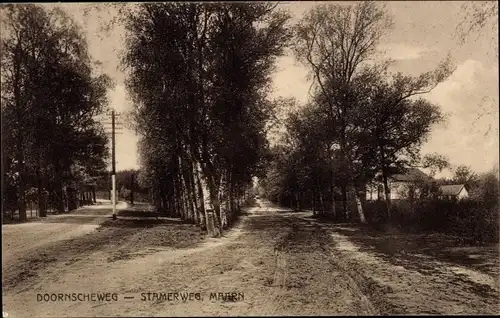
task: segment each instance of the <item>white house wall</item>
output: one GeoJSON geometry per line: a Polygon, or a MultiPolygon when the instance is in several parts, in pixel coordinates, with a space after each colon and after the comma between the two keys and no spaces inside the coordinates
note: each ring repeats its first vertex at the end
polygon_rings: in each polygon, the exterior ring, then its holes
{"type": "MultiPolygon", "coordinates": [[[[409,182],[389,182],[391,200],[407,199],[409,194],[410,186],[409,182]]],[[[372,185],[367,185],[366,200],[370,201],[379,200],[379,195],[378,186],[382,187],[381,195],[380,199],[383,200],[385,199],[385,195],[382,183],[375,183],[372,185]]],[[[419,193],[419,189],[415,189],[415,197],[418,197],[419,193]]]]}
{"type": "Polygon", "coordinates": [[[464,186],[457,196],[459,200],[460,199],[464,199],[469,197],[467,190],[466,190],[464,186]]]}

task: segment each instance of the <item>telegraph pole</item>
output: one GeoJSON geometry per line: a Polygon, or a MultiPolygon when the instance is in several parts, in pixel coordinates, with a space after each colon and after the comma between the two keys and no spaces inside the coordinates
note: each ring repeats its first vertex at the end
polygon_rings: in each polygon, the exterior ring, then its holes
{"type": "Polygon", "coordinates": [[[130,192],[131,190],[130,197],[130,202],[132,206],[134,203],[134,193],[135,177],[133,172],[130,177],[130,192]]]}
{"type": "Polygon", "coordinates": [[[111,134],[111,161],[112,159],[111,166],[111,184],[112,182],[111,189],[110,198],[112,202],[113,208],[112,207],[113,213],[112,217],[114,221],[117,219],[116,210],[117,197],[116,192],[116,135],[120,133],[120,127],[121,123],[117,121],[117,116],[119,119],[120,115],[113,110],[106,114],[111,117],[111,122],[107,121],[102,122],[106,129],[108,135],[111,134]],[[110,124],[111,127],[106,126],[110,124]]]}
{"type": "Polygon", "coordinates": [[[113,217],[112,215],[113,220],[116,220],[116,167],[115,146],[115,113],[113,109],[111,113],[112,136],[112,195],[113,213],[113,217]]]}

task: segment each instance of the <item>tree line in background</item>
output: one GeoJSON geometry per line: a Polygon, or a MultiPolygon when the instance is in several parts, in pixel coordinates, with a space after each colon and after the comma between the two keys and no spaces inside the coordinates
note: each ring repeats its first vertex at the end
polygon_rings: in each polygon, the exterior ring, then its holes
{"type": "MultiPolygon", "coordinates": [[[[145,203],[144,202],[148,203],[152,200],[150,199],[148,184],[140,177],[144,174],[138,169],[128,169],[124,170],[116,171],[116,181],[117,197],[118,199],[127,201],[133,204],[137,202],[145,203]]],[[[105,178],[103,178],[95,185],[101,199],[111,200],[111,193],[110,189],[112,188],[110,174],[105,178]]]]}
{"type": "MultiPolygon", "coordinates": [[[[433,126],[446,120],[438,106],[421,97],[447,78],[454,70],[448,57],[437,68],[417,76],[411,76],[390,72],[391,61],[376,63],[378,42],[393,25],[383,4],[374,2],[359,2],[352,5],[327,4],[316,6],[304,15],[294,28],[294,39],[292,47],[297,59],[306,66],[313,81],[310,91],[310,101],[305,105],[295,106],[284,122],[285,132],[280,141],[272,149],[273,160],[260,184],[265,195],[273,201],[296,209],[309,208],[316,214],[328,214],[338,220],[358,220],[366,224],[364,197],[367,183],[377,178],[383,185],[385,199],[377,211],[380,218],[388,222],[395,217],[388,181],[389,177],[413,167],[430,168],[435,172],[451,166],[446,158],[438,154],[421,157],[420,148],[427,139],[433,126]],[[351,210],[357,210],[357,215],[350,215],[351,210]]],[[[457,179],[463,180],[470,171],[462,167],[457,172],[457,179]]],[[[467,180],[471,186],[474,180],[467,180]]]]}
{"type": "Polygon", "coordinates": [[[93,118],[104,111],[107,101],[106,94],[111,85],[110,78],[95,71],[94,64],[89,55],[85,38],[80,29],[66,13],[58,9],[48,10],[39,4],[1,5],[1,100],[2,136],[2,211],[17,210],[21,221],[27,220],[26,205],[27,200],[37,202],[41,217],[45,216],[48,207],[52,204],[59,213],[75,208],[75,201],[70,198],[77,195],[78,185],[92,183],[106,170],[107,139],[102,126],[93,118]],[[67,207],[64,201],[67,197],[67,207]]]}
{"type": "Polygon", "coordinates": [[[134,103],[134,124],[141,137],[139,148],[142,169],[140,179],[149,189],[156,209],[167,215],[180,217],[199,225],[213,235],[218,235],[232,222],[245,196],[252,187],[252,178],[260,173],[267,150],[266,132],[268,119],[272,114],[273,101],[267,98],[276,58],[282,55],[290,37],[286,24],[290,17],[275,4],[263,3],[220,4],[216,3],[174,3],[154,4],[144,3],[129,7],[121,12],[126,31],[125,50],[122,61],[127,74],[126,85],[134,103]],[[214,209],[212,215],[206,208],[214,209]]]}

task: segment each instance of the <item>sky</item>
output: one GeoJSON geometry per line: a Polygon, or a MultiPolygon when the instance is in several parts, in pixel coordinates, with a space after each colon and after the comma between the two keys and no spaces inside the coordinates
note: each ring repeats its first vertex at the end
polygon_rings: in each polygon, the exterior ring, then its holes
{"type": "MultiPolygon", "coordinates": [[[[422,154],[437,152],[448,157],[453,165],[467,165],[477,172],[485,172],[497,165],[499,160],[498,103],[498,20],[495,19],[494,28],[488,26],[483,28],[480,35],[471,37],[468,42],[460,44],[456,36],[456,28],[463,14],[462,2],[440,1],[421,2],[405,1],[393,1],[385,4],[394,22],[394,26],[383,39],[379,48],[385,52],[385,56],[396,61],[391,70],[411,75],[418,75],[437,66],[449,53],[457,67],[449,78],[441,83],[430,93],[423,97],[438,105],[447,116],[446,123],[435,126],[430,137],[422,148],[422,154]]],[[[83,25],[89,41],[89,48],[93,58],[102,62],[102,71],[106,72],[115,80],[116,86],[109,94],[111,106],[118,111],[129,111],[132,107],[123,84],[125,74],[118,68],[120,51],[123,47],[123,28],[118,26],[109,34],[99,37],[98,17],[94,15],[84,18],[79,4],[66,4],[61,6],[83,25]]],[[[274,97],[293,97],[301,103],[307,102],[310,83],[307,79],[307,70],[296,61],[291,53],[278,60],[278,70],[273,78],[274,97]]],[[[139,168],[137,149],[138,136],[126,129],[116,138],[117,170],[139,168]]],[[[292,22],[297,21],[302,15],[320,2],[296,2],[282,2],[282,5],[292,13],[292,22]]],[[[444,172],[444,176],[450,173],[444,172]]]]}

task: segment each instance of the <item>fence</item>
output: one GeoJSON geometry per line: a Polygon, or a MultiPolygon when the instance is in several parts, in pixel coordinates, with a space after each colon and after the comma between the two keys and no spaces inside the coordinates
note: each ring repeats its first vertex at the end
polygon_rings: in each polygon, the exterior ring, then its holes
{"type": "MultiPolygon", "coordinates": [[[[60,199],[66,213],[85,205],[90,205],[94,203],[91,192],[79,192],[72,201],[68,200],[68,196],[65,192],[60,199]]],[[[19,207],[16,201],[9,204],[4,204],[2,214],[2,221],[10,221],[19,220],[19,207]]],[[[28,218],[40,217],[40,211],[38,201],[38,197],[33,195],[28,195],[26,198],[26,213],[28,218]]],[[[58,214],[57,204],[59,201],[57,197],[53,194],[49,194],[45,203],[47,215],[52,214],[58,214]]]]}

